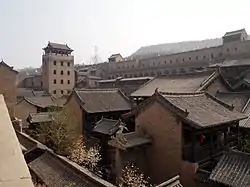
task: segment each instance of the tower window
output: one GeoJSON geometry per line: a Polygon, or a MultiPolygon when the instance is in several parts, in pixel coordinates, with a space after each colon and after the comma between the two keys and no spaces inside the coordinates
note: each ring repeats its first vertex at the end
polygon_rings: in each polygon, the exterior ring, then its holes
{"type": "Polygon", "coordinates": [[[70,84],[70,80],[68,80],[68,84],[70,84]]]}
{"type": "Polygon", "coordinates": [[[56,79],[55,80],[54,78],[53,83],[56,84],[56,79]]]}
{"type": "Polygon", "coordinates": [[[63,66],[63,61],[61,61],[61,66],[63,66]]]}
{"type": "Polygon", "coordinates": [[[56,74],[56,70],[54,70],[53,73],[56,74]]]}
{"type": "Polygon", "coordinates": [[[70,62],[66,63],[68,64],[68,67],[70,67],[70,62]]]}
{"type": "Polygon", "coordinates": [[[62,95],[64,93],[62,89],[61,92],[62,95]]]}
{"type": "Polygon", "coordinates": [[[56,65],[56,61],[54,61],[54,65],[56,65]]]}
{"type": "Polygon", "coordinates": [[[61,71],[61,75],[63,75],[63,71],[61,71]]]}
{"type": "Polygon", "coordinates": [[[70,71],[67,71],[67,74],[70,75],[70,71]]]}
{"type": "Polygon", "coordinates": [[[53,93],[56,94],[56,90],[54,90],[53,93]]]}
{"type": "Polygon", "coordinates": [[[63,79],[61,79],[61,84],[63,84],[63,79]]]}

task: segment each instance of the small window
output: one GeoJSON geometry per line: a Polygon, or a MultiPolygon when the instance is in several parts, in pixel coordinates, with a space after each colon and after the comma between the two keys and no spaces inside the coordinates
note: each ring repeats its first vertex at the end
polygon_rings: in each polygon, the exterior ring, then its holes
{"type": "Polygon", "coordinates": [[[211,53],[211,59],[215,58],[214,57],[213,53],[212,55],[211,53]]]}
{"type": "Polygon", "coordinates": [[[184,62],[185,60],[183,57],[182,61],[184,62]]]}
{"type": "Polygon", "coordinates": [[[219,56],[222,56],[222,53],[220,51],[219,56]]]}
{"type": "Polygon", "coordinates": [[[61,84],[63,84],[63,79],[61,79],[61,84]]]}
{"type": "Polygon", "coordinates": [[[166,60],[164,62],[166,65],[166,60]]]}
{"type": "Polygon", "coordinates": [[[67,71],[67,74],[70,75],[70,71],[67,71]]]}
{"type": "Polygon", "coordinates": [[[68,67],[70,67],[70,62],[66,63],[68,64],[68,67]]]}
{"type": "Polygon", "coordinates": [[[63,61],[61,61],[61,66],[63,66],[63,61]]]}
{"type": "Polygon", "coordinates": [[[69,95],[71,91],[70,90],[66,91],[68,92],[69,95]]]}
{"type": "Polygon", "coordinates": [[[54,65],[56,65],[56,61],[54,61],[54,65]]]}
{"type": "Polygon", "coordinates": [[[230,51],[228,47],[227,50],[228,53],[230,51]]]}
{"type": "Polygon", "coordinates": [[[189,61],[190,60],[193,58],[189,57],[189,61]]]}
{"type": "Polygon", "coordinates": [[[64,93],[62,89],[61,92],[62,95],[64,93]]]}
{"type": "Polygon", "coordinates": [[[70,80],[68,80],[68,84],[70,84],[70,80]]]}
{"type": "Polygon", "coordinates": [[[172,60],[170,60],[170,63],[172,63],[172,60]]]}
{"type": "Polygon", "coordinates": [[[53,93],[56,94],[56,90],[54,90],[53,93]]]}
{"type": "Polygon", "coordinates": [[[235,52],[236,51],[239,49],[235,48],[235,52]]]}
{"type": "Polygon", "coordinates": [[[198,60],[198,56],[196,56],[196,60],[198,60]]]}
{"type": "Polygon", "coordinates": [[[61,75],[63,75],[63,71],[61,71],[61,75]]]}
{"type": "Polygon", "coordinates": [[[178,59],[176,59],[176,62],[178,62],[178,59]]]}
{"type": "Polygon", "coordinates": [[[56,74],[56,70],[54,70],[53,73],[56,74]]]}
{"type": "Polygon", "coordinates": [[[132,65],[132,68],[134,68],[134,65],[132,65]]]}
{"type": "Polygon", "coordinates": [[[203,56],[203,59],[206,59],[206,56],[203,56]]]}
{"type": "Polygon", "coordinates": [[[55,80],[54,78],[53,83],[56,84],[56,79],[55,80]]]}

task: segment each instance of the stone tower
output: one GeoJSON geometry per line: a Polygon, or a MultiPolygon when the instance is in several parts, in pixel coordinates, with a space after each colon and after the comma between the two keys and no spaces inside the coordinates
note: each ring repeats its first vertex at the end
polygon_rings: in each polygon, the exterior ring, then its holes
{"type": "Polygon", "coordinates": [[[57,98],[66,95],[70,94],[75,84],[74,61],[74,56],[70,54],[74,51],[66,45],[68,44],[63,44],[53,43],[49,42],[47,46],[44,49],[43,47],[44,53],[42,57],[42,88],[53,96],[57,98]]]}

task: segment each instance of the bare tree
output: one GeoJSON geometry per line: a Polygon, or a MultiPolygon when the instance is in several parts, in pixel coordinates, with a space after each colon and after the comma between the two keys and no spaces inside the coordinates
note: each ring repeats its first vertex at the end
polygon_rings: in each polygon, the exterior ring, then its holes
{"type": "Polygon", "coordinates": [[[72,125],[71,121],[68,117],[65,110],[58,112],[53,112],[51,113],[52,117],[52,121],[50,122],[44,123],[39,125],[37,129],[38,140],[45,144],[49,147],[53,149],[56,153],[66,155],[68,154],[68,148],[71,147],[75,139],[77,134],[76,129],[73,128],[76,126],[72,125]]]}
{"type": "Polygon", "coordinates": [[[100,149],[98,146],[94,146],[89,148],[88,149],[85,143],[84,139],[82,136],[77,138],[72,147],[70,150],[70,154],[69,158],[80,165],[85,167],[91,171],[95,171],[100,160],[101,160],[100,149]]]}
{"type": "Polygon", "coordinates": [[[130,163],[122,170],[121,176],[118,180],[118,186],[121,187],[146,187],[151,186],[149,182],[149,178],[146,178],[144,174],[141,172],[140,172],[139,168],[137,168],[134,164],[130,163]]]}

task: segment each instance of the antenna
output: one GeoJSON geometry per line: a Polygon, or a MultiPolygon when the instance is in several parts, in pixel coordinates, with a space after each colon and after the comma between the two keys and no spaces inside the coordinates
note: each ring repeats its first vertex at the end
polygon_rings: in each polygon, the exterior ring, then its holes
{"type": "Polygon", "coordinates": [[[98,48],[95,44],[94,49],[94,55],[91,57],[90,62],[91,66],[93,63],[93,65],[97,64],[101,61],[98,54],[98,48]]]}

